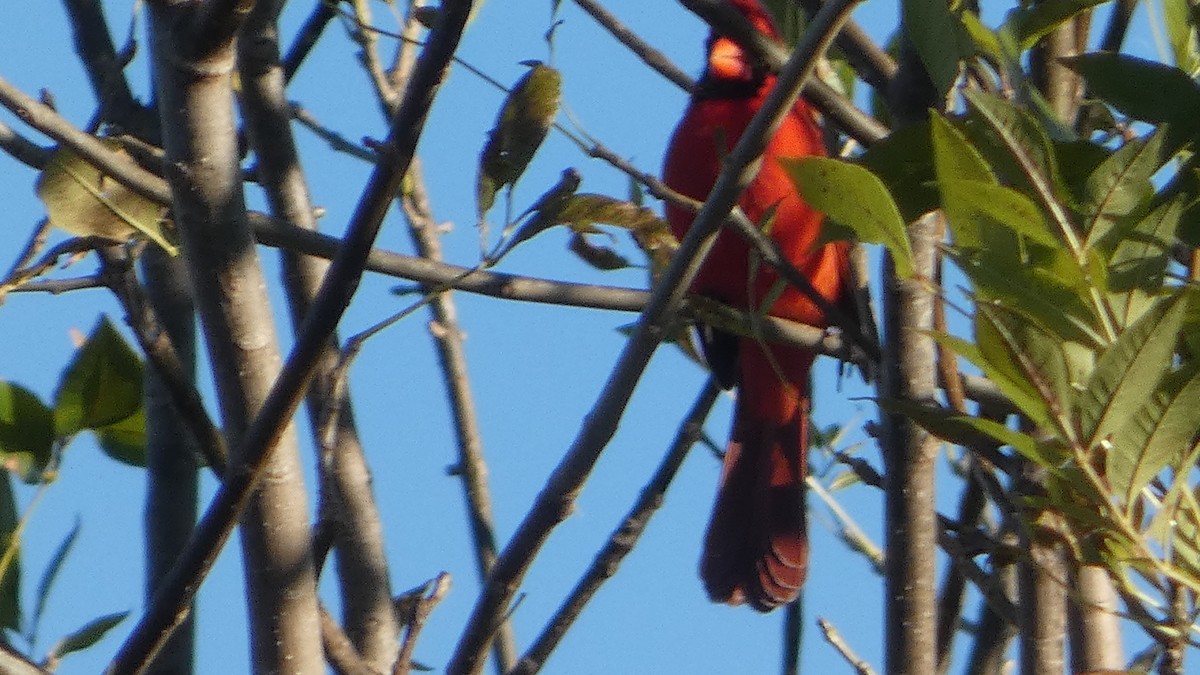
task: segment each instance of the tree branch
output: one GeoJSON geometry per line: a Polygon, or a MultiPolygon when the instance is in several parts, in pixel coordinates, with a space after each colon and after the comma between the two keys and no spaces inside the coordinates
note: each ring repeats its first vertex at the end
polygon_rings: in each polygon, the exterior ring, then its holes
{"type": "Polygon", "coordinates": [[[828,5],[814,20],[809,31],[778,78],[776,87],[772,90],[729,156],[708,199],[659,283],[597,401],[572,444],[499,557],[492,574],[471,615],[465,631],[446,670],[454,675],[478,672],[482,666],[482,659],[496,627],[533,559],[555,526],[565,519],[573,501],[614,432],[636,384],[682,300],[684,292],[711,247],[719,227],[755,173],[767,140],[790,110],[805,80],[853,5],[853,0],[828,5]]]}
{"type": "Polygon", "coordinates": [[[690,449],[703,434],[703,424],[721,391],[719,385],[710,378],[686,416],[671,446],[651,478],[643,488],[634,504],[554,615],[508,675],[531,675],[541,670],[550,655],[603,583],[615,574],[620,563],[636,544],[657,509],[661,507],[665,493],[690,449]]]}
{"type": "Polygon", "coordinates": [[[346,242],[338,253],[283,370],[241,441],[238,454],[244,465],[223,484],[198,525],[196,534],[156,597],[106,671],[111,674],[132,672],[154,652],[180,619],[236,523],[292,413],[299,404],[311,373],[358,283],[373,240],[408,167],[427,114],[472,8],[471,0],[448,0],[421,56],[412,84],[392,123],[388,141],[380,148],[383,154],[354,215],[346,242]]]}
{"type": "MultiPolygon", "coordinates": [[[[343,621],[346,633],[364,662],[377,672],[386,672],[396,660],[399,626],[392,608],[390,580],[382,524],[347,387],[339,386],[337,332],[327,339],[325,351],[319,359],[305,402],[318,454],[322,520],[332,523],[343,621]]],[[[257,172],[273,216],[314,232],[317,226],[310,194],[290,126],[292,109],[285,92],[285,73],[279,57],[278,16],[284,6],[282,0],[260,0],[247,17],[239,42],[239,69],[247,134],[258,161],[257,172]]],[[[286,250],[282,250],[282,278],[293,326],[298,329],[309,312],[330,264],[324,260],[286,250]]]]}

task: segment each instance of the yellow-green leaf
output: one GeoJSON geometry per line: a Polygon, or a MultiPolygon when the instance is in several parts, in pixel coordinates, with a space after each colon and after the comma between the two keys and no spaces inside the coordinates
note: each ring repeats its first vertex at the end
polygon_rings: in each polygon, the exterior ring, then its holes
{"type": "Polygon", "coordinates": [[[504,187],[514,185],[524,172],[548,133],[558,112],[561,94],[561,77],[558,71],[541,63],[532,63],[530,69],[512,89],[500,111],[497,120],[481,153],[477,186],[477,206],[480,219],[493,207],[497,192],[504,187]]]}
{"type": "MultiPolygon", "coordinates": [[[[36,182],[35,191],[46,207],[51,224],[76,236],[95,236],[123,243],[140,234],[153,241],[174,256],[177,252],[176,247],[167,239],[162,226],[162,217],[165,211],[161,206],[133,192],[71,151],[60,148],[55,151],[36,182]]],[[[116,153],[121,151],[119,145],[110,143],[116,153]]]]}

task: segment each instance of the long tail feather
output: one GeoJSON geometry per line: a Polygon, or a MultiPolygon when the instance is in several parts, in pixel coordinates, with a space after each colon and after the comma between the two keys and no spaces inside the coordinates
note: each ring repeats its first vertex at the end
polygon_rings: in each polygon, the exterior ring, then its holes
{"type": "Polygon", "coordinates": [[[754,362],[767,360],[757,345],[741,349],[741,376],[734,430],[726,452],[721,482],[706,537],[700,572],[708,593],[714,601],[735,604],[746,603],[760,611],[768,611],[795,600],[807,574],[808,552],[804,498],[809,401],[807,379],[809,355],[802,364],[799,382],[781,381],[775,371],[754,362]]]}

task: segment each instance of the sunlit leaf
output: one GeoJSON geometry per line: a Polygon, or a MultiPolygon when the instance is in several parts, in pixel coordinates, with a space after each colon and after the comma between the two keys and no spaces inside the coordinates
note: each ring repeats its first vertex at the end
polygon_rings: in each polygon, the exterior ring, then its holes
{"type": "Polygon", "coordinates": [[[929,122],[935,172],[939,183],[951,179],[997,184],[995,176],[987,162],[961,131],[940,115],[933,115],[929,122]]]}
{"type": "Polygon", "coordinates": [[[1045,2],[1024,6],[1012,11],[1005,22],[1010,25],[1022,51],[1032,48],[1036,42],[1070,18],[1090,8],[1103,4],[1109,0],[1046,0],[1045,2]]]}
{"type": "Polygon", "coordinates": [[[1106,455],[1106,477],[1115,494],[1119,495],[1126,506],[1130,506],[1144,486],[1169,464],[1175,464],[1192,446],[1200,425],[1200,375],[1200,369],[1193,367],[1187,371],[1173,374],[1141,406],[1137,413],[1118,430],[1106,455]]]}
{"type": "Polygon", "coordinates": [[[481,154],[477,184],[477,206],[480,219],[493,207],[497,192],[504,187],[514,185],[524,172],[548,133],[558,112],[561,94],[561,77],[558,71],[541,63],[534,63],[507,97],[481,154]]]}
{"type": "Polygon", "coordinates": [[[1163,0],[1163,23],[1166,28],[1176,66],[1188,73],[1194,73],[1200,65],[1200,56],[1198,50],[1196,27],[1193,17],[1193,6],[1186,0],[1163,0]]]}
{"type": "Polygon", "coordinates": [[[1061,250],[1045,249],[1020,258],[1012,255],[1012,251],[985,246],[978,249],[952,250],[947,253],[973,282],[979,301],[1025,315],[1061,341],[1069,340],[1090,343],[1102,341],[1094,328],[1095,318],[1078,285],[1083,275],[1071,257],[1061,250]]]}
{"type": "Polygon", "coordinates": [[[1120,219],[1131,216],[1139,208],[1145,208],[1154,194],[1150,179],[1163,164],[1163,132],[1154,132],[1145,141],[1134,140],[1127,143],[1115,152],[1090,175],[1086,183],[1081,208],[1084,219],[1082,225],[1087,235],[1086,245],[1090,245],[1106,236],[1120,219]]]}
{"type": "Polygon", "coordinates": [[[968,246],[979,245],[985,241],[985,236],[979,233],[990,228],[1003,227],[1016,235],[1024,236],[1044,245],[1056,247],[1062,243],[1048,227],[1042,211],[1034,202],[1015,190],[992,183],[972,180],[945,179],[938,181],[944,196],[944,201],[952,226],[957,222],[956,237],[971,231],[968,246]]]}
{"type": "Polygon", "coordinates": [[[1187,307],[1187,295],[1180,294],[1161,300],[1135,323],[1120,334],[1115,342],[1100,355],[1091,378],[1077,400],[1080,432],[1088,447],[1099,446],[1132,418],[1142,403],[1150,399],[1163,375],[1171,365],[1174,349],[1187,307]]]}
{"type": "Polygon", "coordinates": [[[1069,424],[1062,411],[1069,410],[1074,396],[1062,340],[1047,333],[1028,320],[1005,308],[984,303],[977,305],[975,321],[975,339],[988,370],[997,373],[1010,385],[1022,390],[1021,400],[1032,400],[1038,403],[1025,411],[1038,425],[1067,434],[1069,424]]]}
{"type": "Polygon", "coordinates": [[[1060,454],[1048,454],[1046,447],[1040,446],[1034,438],[1021,432],[1011,429],[1002,423],[984,418],[960,414],[948,409],[922,405],[908,401],[896,400],[882,400],[878,403],[884,410],[901,414],[911,419],[935,436],[947,442],[969,447],[982,441],[989,440],[1011,447],[1027,458],[1049,467],[1057,466],[1065,458],[1060,454]]]}
{"type": "Polygon", "coordinates": [[[912,274],[912,254],[904,223],[895,203],[884,184],[867,169],[847,162],[821,157],[805,157],[780,160],[800,193],[808,203],[838,224],[850,229],[856,239],[863,242],[883,244],[893,256],[898,274],[906,278],[912,274]]]}
{"type": "Polygon", "coordinates": [[[135,413],[142,404],[142,363],[105,316],[99,320],[83,346],[79,349],[61,377],[55,397],[55,428],[57,436],[66,437],[85,429],[95,429],[115,423],[135,413]]]}
{"type": "MultiPolygon", "coordinates": [[[[139,233],[156,243],[173,256],[177,253],[176,247],[166,238],[162,226],[163,207],[128,189],[79,156],[68,150],[59,148],[55,151],[37,181],[35,191],[46,207],[51,224],[77,236],[98,236],[118,242],[128,241],[139,233]]],[[[114,152],[121,152],[120,145],[110,141],[110,146],[114,152]]]]}
{"type": "Polygon", "coordinates": [[[1108,282],[1114,313],[1122,327],[1134,322],[1148,307],[1154,295],[1162,289],[1165,274],[1172,259],[1172,249],[1184,209],[1182,197],[1177,197],[1160,205],[1128,229],[1119,228],[1113,233],[1120,236],[1109,259],[1108,282]]]}
{"type": "Polygon", "coordinates": [[[974,146],[986,159],[994,171],[1008,184],[1026,194],[1036,194],[1040,185],[1054,192],[1061,179],[1053,147],[1042,125],[1027,112],[1000,97],[978,91],[969,90],[964,93],[970,105],[965,129],[974,146]]]}
{"type": "Polygon", "coordinates": [[[37,482],[51,459],[55,433],[53,412],[31,392],[21,386],[0,380],[0,459],[8,471],[16,473],[28,482],[37,482]]]}

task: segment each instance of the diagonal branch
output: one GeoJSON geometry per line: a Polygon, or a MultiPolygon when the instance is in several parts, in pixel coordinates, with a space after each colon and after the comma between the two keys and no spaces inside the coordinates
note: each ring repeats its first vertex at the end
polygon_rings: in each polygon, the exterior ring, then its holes
{"type": "Polygon", "coordinates": [[[566,517],[575,498],[614,433],[636,385],[681,302],[685,291],[712,245],[721,224],[755,173],[767,140],[792,107],[801,87],[852,7],[854,0],[831,3],[815,18],[810,30],[778,77],[778,81],[732,151],[710,195],[661,280],[595,404],[577,436],[498,559],[491,576],[473,610],[466,629],[446,669],[454,675],[479,672],[495,627],[503,616],[530,564],[553,530],[566,517]]]}
{"type": "Polygon", "coordinates": [[[430,107],[461,36],[473,3],[469,0],[448,0],[419,60],[411,87],[393,120],[387,142],[380,148],[383,156],[352,219],[350,231],[331,268],[281,374],[243,438],[238,455],[243,458],[244,467],[223,484],[201,520],[190,545],[105,672],[112,674],[134,672],[156,649],[180,620],[233,528],[287,422],[300,403],[309,377],[361,278],[363,267],[377,232],[406,173],[430,107]]]}
{"type": "Polygon", "coordinates": [[[651,478],[646,484],[632,507],[565,600],[540,634],[508,675],[531,675],[541,670],[548,658],[602,584],[614,575],[620,562],[633,548],[644,531],[654,513],[662,504],[663,496],[690,449],[703,434],[703,423],[721,391],[719,386],[711,377],[687,415],[671,447],[651,478]]]}

